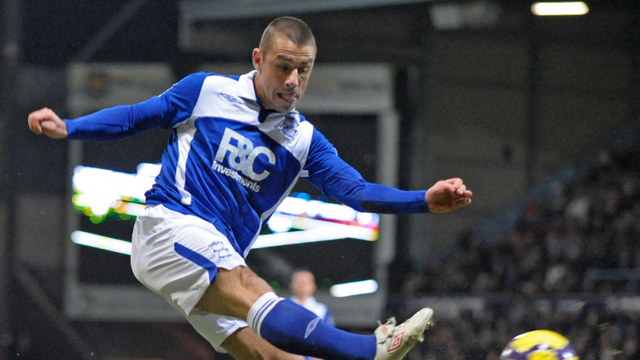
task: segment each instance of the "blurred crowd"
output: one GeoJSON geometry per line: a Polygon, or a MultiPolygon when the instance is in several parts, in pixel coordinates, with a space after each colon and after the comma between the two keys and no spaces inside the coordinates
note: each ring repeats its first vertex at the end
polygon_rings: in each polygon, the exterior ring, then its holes
{"type": "Polygon", "coordinates": [[[592,269],[635,269],[640,272],[640,212],[640,148],[621,147],[601,152],[591,169],[570,183],[552,186],[551,195],[528,204],[514,229],[503,238],[495,239],[482,239],[472,232],[467,233],[459,239],[459,245],[453,256],[429,269],[423,274],[407,284],[406,292],[415,294],[434,293],[456,293],[483,294],[499,292],[513,292],[526,295],[546,293],[579,293],[583,292],[614,293],[637,290],[637,285],[632,276],[627,279],[629,272],[623,273],[618,280],[600,281],[596,279],[589,281],[588,271],[592,269]]]}
{"type": "Polygon", "coordinates": [[[543,315],[525,306],[513,306],[511,310],[492,309],[488,311],[479,319],[473,317],[471,313],[463,314],[459,319],[437,321],[435,326],[427,332],[424,343],[408,356],[408,360],[420,359],[425,360],[455,359],[476,360],[498,360],[502,351],[515,335],[537,329],[546,329],[558,332],[568,338],[581,360],[630,360],[640,358],[638,328],[640,314],[612,314],[602,309],[586,309],[572,314],[557,312],[543,315]]]}
{"type": "MultiPolygon", "coordinates": [[[[640,148],[621,146],[602,151],[588,170],[569,183],[552,185],[549,195],[526,204],[515,228],[501,238],[483,239],[474,232],[465,233],[459,240],[457,247],[445,261],[434,263],[424,273],[416,275],[405,283],[402,297],[473,295],[485,297],[495,303],[513,296],[525,301],[506,301],[481,314],[463,313],[460,318],[442,319],[430,331],[419,351],[409,354],[408,359],[478,359],[497,360],[504,348],[515,335],[537,329],[553,330],[570,339],[581,360],[615,360],[640,359],[639,340],[640,312],[616,312],[603,307],[587,305],[572,312],[549,309],[543,314],[525,300],[550,295],[601,298],[609,294],[637,296],[639,284],[636,278],[640,272],[640,156],[640,148]],[[609,279],[592,277],[594,269],[608,271],[609,279]]],[[[404,309],[390,309],[402,314],[404,309]]]]}

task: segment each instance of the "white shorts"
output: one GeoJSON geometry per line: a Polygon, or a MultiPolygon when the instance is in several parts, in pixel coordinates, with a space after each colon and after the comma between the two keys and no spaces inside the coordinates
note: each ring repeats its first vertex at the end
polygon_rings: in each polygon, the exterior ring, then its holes
{"type": "Polygon", "coordinates": [[[221,343],[236,330],[248,325],[241,319],[209,313],[194,308],[215,277],[219,268],[230,270],[238,266],[246,266],[244,259],[234,250],[227,238],[210,223],[196,216],[186,215],[170,210],[161,205],[148,205],[137,218],[132,237],[131,265],[134,274],[139,281],[151,290],[160,295],[185,317],[192,325],[217,351],[222,352],[221,343]]]}

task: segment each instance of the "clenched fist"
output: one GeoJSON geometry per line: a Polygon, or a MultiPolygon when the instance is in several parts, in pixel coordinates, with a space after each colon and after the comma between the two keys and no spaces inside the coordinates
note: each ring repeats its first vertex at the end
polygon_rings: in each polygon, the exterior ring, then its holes
{"type": "Polygon", "coordinates": [[[430,212],[435,213],[442,213],[454,210],[460,207],[465,206],[471,203],[472,192],[466,189],[466,186],[460,178],[453,178],[451,179],[439,181],[426,192],[425,198],[430,212]]]}
{"type": "Polygon", "coordinates": [[[66,123],[59,118],[50,108],[44,108],[33,112],[28,117],[28,123],[31,131],[37,134],[44,134],[51,138],[58,139],[65,138],[68,136],[66,123]]]}

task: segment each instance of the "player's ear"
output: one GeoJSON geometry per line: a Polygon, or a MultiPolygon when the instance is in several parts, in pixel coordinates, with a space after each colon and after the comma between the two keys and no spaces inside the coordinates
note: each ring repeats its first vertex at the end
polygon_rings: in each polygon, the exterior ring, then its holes
{"type": "Polygon", "coordinates": [[[252,55],[253,64],[254,68],[260,72],[261,72],[262,66],[262,54],[259,48],[254,48],[252,55]]]}

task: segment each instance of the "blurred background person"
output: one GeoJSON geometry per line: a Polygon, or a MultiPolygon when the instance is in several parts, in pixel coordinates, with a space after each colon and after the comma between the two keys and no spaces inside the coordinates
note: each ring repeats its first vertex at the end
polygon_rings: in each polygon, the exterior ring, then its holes
{"type": "Polygon", "coordinates": [[[292,295],[291,300],[311,311],[328,324],[334,326],[335,326],[335,322],[328,307],[324,304],[318,301],[313,295],[316,292],[317,288],[314,275],[309,271],[305,269],[300,269],[293,272],[290,288],[292,295]]]}
{"type": "MultiPolygon", "coordinates": [[[[313,295],[317,291],[317,286],[315,282],[315,277],[311,271],[304,269],[298,269],[293,273],[290,288],[292,293],[291,300],[314,313],[325,322],[330,325],[335,326],[335,322],[327,306],[316,299],[313,295]]],[[[320,359],[309,357],[305,357],[305,360],[320,360],[320,359]]]]}

